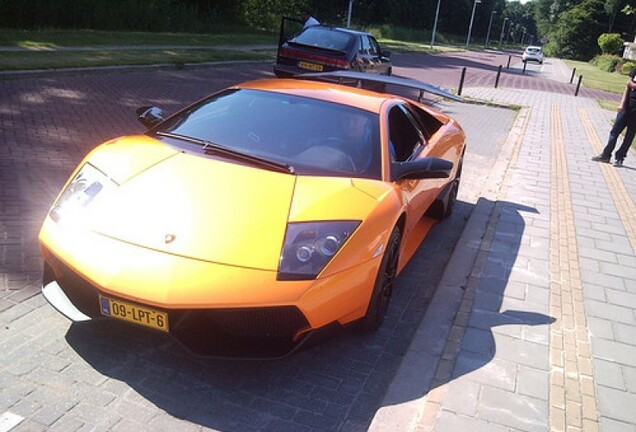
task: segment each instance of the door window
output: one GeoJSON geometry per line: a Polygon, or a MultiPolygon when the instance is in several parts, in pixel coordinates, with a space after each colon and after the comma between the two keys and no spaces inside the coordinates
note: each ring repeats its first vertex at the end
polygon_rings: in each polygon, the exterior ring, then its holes
{"type": "Polygon", "coordinates": [[[419,152],[423,146],[424,141],[422,136],[405,110],[402,106],[398,105],[392,108],[389,112],[389,135],[390,139],[389,148],[391,156],[391,160],[399,162],[408,160],[419,152]]]}

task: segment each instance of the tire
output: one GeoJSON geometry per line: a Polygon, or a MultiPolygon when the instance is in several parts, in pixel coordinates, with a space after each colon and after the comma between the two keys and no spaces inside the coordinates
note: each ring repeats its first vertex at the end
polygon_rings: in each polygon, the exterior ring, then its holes
{"type": "Polygon", "coordinates": [[[452,214],[454,210],[459,186],[459,181],[454,181],[449,194],[448,200],[446,204],[443,219],[449,218],[452,214]]]}
{"type": "Polygon", "coordinates": [[[456,176],[453,182],[453,185],[449,194],[445,208],[443,219],[445,219],[451,216],[454,210],[460,184],[463,166],[463,156],[459,162],[459,167],[457,171],[456,176]]]}
{"type": "Polygon", "coordinates": [[[387,313],[393,290],[394,281],[397,275],[397,268],[401,235],[400,229],[395,227],[389,238],[385,252],[378,270],[373,290],[367,311],[364,317],[359,321],[359,328],[364,331],[373,331],[379,328],[383,322],[387,313]]]}

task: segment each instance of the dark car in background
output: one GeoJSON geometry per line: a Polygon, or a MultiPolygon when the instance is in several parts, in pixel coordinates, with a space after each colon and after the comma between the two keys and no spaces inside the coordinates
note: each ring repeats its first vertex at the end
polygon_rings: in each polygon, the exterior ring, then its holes
{"type": "Polygon", "coordinates": [[[274,71],[278,77],[286,77],[309,72],[329,72],[339,70],[346,70],[371,73],[390,76],[392,67],[389,51],[383,51],[376,39],[369,33],[361,31],[336,27],[320,26],[307,27],[291,37],[285,37],[285,21],[290,19],[284,19],[281,25],[281,34],[274,71]]]}

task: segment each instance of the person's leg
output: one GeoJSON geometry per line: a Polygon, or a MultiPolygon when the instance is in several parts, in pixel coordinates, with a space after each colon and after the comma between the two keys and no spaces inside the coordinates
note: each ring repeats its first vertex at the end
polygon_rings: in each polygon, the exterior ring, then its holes
{"type": "Polygon", "coordinates": [[[636,135],[636,113],[630,113],[628,117],[627,130],[624,138],[622,144],[615,154],[615,158],[619,166],[625,158],[631,145],[632,145],[634,138],[636,135]]]}
{"type": "Polygon", "coordinates": [[[616,145],[617,140],[620,134],[623,130],[628,124],[629,117],[629,113],[626,111],[619,111],[617,115],[613,126],[610,132],[608,142],[601,155],[600,155],[595,159],[603,159],[609,161],[612,153],[616,145]]]}

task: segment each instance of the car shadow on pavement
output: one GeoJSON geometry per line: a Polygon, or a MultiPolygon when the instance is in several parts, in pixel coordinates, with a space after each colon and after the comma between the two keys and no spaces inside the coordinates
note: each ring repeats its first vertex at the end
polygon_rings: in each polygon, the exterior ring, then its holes
{"type": "MultiPolygon", "coordinates": [[[[384,325],[376,333],[364,334],[349,328],[315,346],[279,360],[206,359],[193,356],[163,334],[135,328],[112,321],[97,321],[87,324],[73,324],[67,332],[66,341],[94,369],[110,379],[123,382],[135,390],[130,403],[147,406],[148,402],[173,418],[224,431],[271,430],[367,430],[376,412],[386,402],[385,395],[409,347],[433,297],[437,285],[474,206],[458,200],[455,212],[448,221],[435,226],[402,273],[384,325]]],[[[475,337],[465,338],[464,351],[456,369],[461,374],[466,374],[488,365],[496,350],[492,328],[511,324],[519,326],[548,324],[552,319],[539,313],[512,310],[496,311],[496,299],[503,296],[510,270],[514,264],[523,231],[523,219],[514,205],[506,203],[506,218],[522,225],[502,234],[506,248],[497,264],[505,272],[486,288],[494,302],[488,307],[477,303],[473,311],[476,320],[475,337]]],[[[397,394],[390,404],[421,398],[429,389],[421,387],[397,394]]],[[[438,336],[431,336],[431,348],[447,343],[438,336]]],[[[492,246],[502,247],[495,241],[492,246]]]]}
{"type": "Polygon", "coordinates": [[[436,388],[457,382],[457,387],[450,386],[446,397],[453,404],[473,398],[465,393],[476,389],[478,384],[485,384],[508,390],[512,396],[518,383],[517,368],[543,371],[548,365],[550,325],[556,321],[549,314],[549,239],[534,237],[534,243],[522,240],[527,229],[525,221],[542,217],[536,209],[510,202],[499,201],[492,203],[495,221],[480,241],[480,250],[470,275],[458,275],[453,281],[464,279],[466,283],[460,288],[465,291],[463,299],[454,307],[448,308],[448,299],[456,298],[457,287],[441,284],[431,307],[447,308],[431,316],[427,314],[404,364],[419,371],[418,376],[408,377],[408,368],[400,370],[383,403],[376,420],[381,429],[391,430],[391,421],[401,404],[419,401],[436,388]],[[444,335],[430,344],[426,344],[426,338],[436,334],[444,335]],[[442,304],[436,304],[438,297],[447,300],[442,304]],[[455,390],[463,388],[460,394],[455,390]]]}

